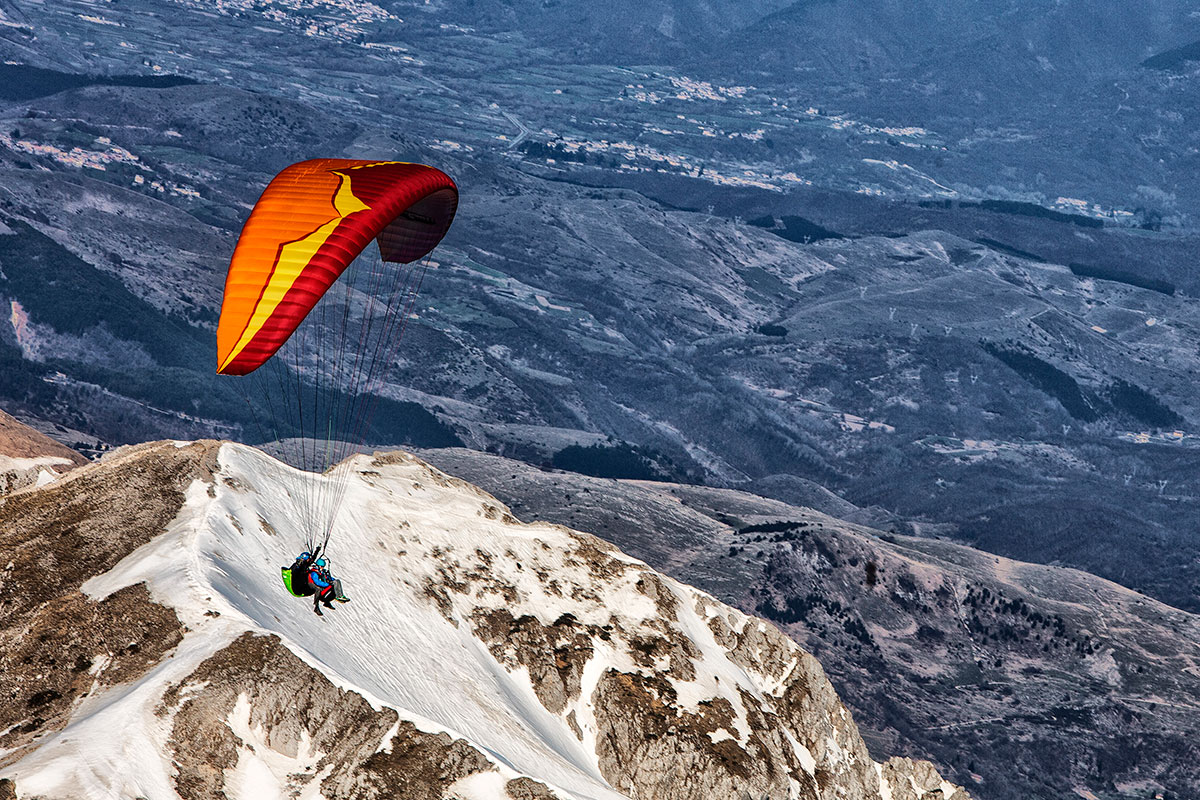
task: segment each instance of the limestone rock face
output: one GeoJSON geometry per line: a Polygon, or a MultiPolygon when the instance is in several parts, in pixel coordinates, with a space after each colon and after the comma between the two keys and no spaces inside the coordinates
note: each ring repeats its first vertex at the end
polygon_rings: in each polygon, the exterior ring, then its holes
{"type": "Polygon", "coordinates": [[[774,627],[662,576],[593,537],[570,530],[557,548],[544,541],[536,554],[571,568],[554,572],[509,550],[499,553],[479,547],[462,557],[439,545],[430,547],[438,569],[425,585],[427,599],[448,619],[468,619],[472,630],[502,666],[526,672],[537,698],[548,711],[561,716],[577,737],[594,750],[604,779],[628,796],[653,800],[706,800],[710,798],[818,798],[833,795],[874,800],[919,788],[965,799],[967,794],[943,781],[931,764],[896,758],[885,768],[873,762],[855,725],[817,661],[774,627]],[[561,610],[554,619],[543,621],[545,607],[561,610]],[[537,582],[521,580],[532,569],[537,582]],[[629,601],[642,600],[642,610],[629,601]]]}
{"type": "Polygon", "coordinates": [[[184,680],[167,688],[157,713],[171,720],[170,750],[177,771],[174,782],[177,793],[186,800],[224,796],[231,787],[243,751],[269,750],[296,761],[303,768],[287,777],[286,791],[302,792],[314,780],[327,800],[369,800],[398,797],[420,800],[440,800],[457,780],[495,767],[473,746],[447,735],[423,733],[389,709],[375,710],[357,693],[338,689],[323,674],[302,662],[275,638],[245,634],[205,661],[184,680]]]}

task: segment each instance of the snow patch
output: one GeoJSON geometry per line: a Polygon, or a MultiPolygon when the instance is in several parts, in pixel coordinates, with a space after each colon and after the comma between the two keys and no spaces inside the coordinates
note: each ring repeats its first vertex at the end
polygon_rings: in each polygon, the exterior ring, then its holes
{"type": "Polygon", "coordinates": [[[481,772],[468,776],[457,781],[447,788],[445,796],[451,800],[495,800],[508,797],[505,791],[506,778],[497,772],[481,772]]]}
{"type": "Polygon", "coordinates": [[[244,744],[239,750],[237,764],[225,770],[225,794],[232,800],[258,800],[275,797],[293,797],[299,800],[317,800],[321,798],[319,777],[306,781],[301,789],[293,776],[310,772],[325,754],[313,748],[308,731],[302,731],[296,756],[288,756],[271,748],[267,740],[267,733],[261,726],[250,727],[251,700],[244,692],[239,697],[227,720],[228,727],[244,744]]]}

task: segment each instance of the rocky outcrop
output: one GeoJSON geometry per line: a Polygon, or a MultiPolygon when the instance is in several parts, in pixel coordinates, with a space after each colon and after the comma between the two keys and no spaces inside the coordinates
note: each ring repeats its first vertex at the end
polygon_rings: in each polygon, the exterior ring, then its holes
{"type": "Polygon", "coordinates": [[[947,795],[946,785],[929,762],[919,761],[901,757],[894,757],[883,764],[881,768],[882,778],[889,784],[892,800],[953,800],[966,794],[957,791],[947,795]]]}
{"type": "MultiPolygon", "coordinates": [[[[262,757],[267,750],[295,763],[284,791],[296,794],[315,781],[326,800],[368,800],[403,797],[413,800],[444,800],[454,782],[474,774],[496,769],[484,755],[461,739],[421,731],[389,709],[375,710],[357,693],[336,688],[323,674],[304,663],[274,637],[247,633],[203,662],[189,677],[166,690],[158,714],[171,720],[170,750],[175,770],[174,787],[183,800],[203,800],[224,796],[229,784],[236,781],[242,757],[262,757]]],[[[513,790],[535,798],[534,789],[518,784],[513,790]]]]}
{"type": "Polygon", "coordinates": [[[835,793],[848,798],[904,797],[903,790],[914,784],[939,793],[926,800],[967,800],[967,793],[944,782],[930,763],[896,758],[879,770],[817,661],[799,649],[773,626],[745,619],[703,596],[696,611],[705,616],[730,660],[778,687],[772,692],[756,693],[739,688],[736,705],[723,697],[700,702],[695,711],[683,710],[672,684],[655,674],[608,672],[600,682],[593,697],[598,726],[597,753],[606,777],[616,786],[643,798],[819,798],[835,793]],[[730,615],[742,632],[730,625],[730,615]]]}
{"type": "Polygon", "coordinates": [[[557,796],[543,784],[527,777],[521,777],[509,781],[505,787],[506,795],[513,800],[556,800],[557,796]]]}
{"type": "Polygon", "coordinates": [[[63,728],[76,704],[99,689],[134,680],[155,666],[182,639],[182,627],[172,610],[151,601],[143,583],[121,590],[97,603],[75,590],[39,605],[34,611],[19,615],[0,629],[0,752],[0,766],[14,761],[47,732],[63,728]]]}
{"type": "Polygon", "coordinates": [[[930,763],[895,757],[879,768],[872,760],[857,730],[816,661],[802,653],[789,671],[787,686],[778,702],[766,701],[745,690],[738,692],[743,719],[734,704],[722,697],[700,702],[696,711],[685,711],[670,683],[651,674],[608,672],[600,681],[592,698],[598,727],[597,753],[604,776],[616,787],[645,800],[674,800],[725,797],[746,800],[765,797],[794,799],[836,796],[856,800],[969,800],[967,792],[944,781],[930,763]]]}
{"type": "Polygon", "coordinates": [[[601,768],[611,784],[635,797],[656,799],[728,797],[733,798],[818,798],[817,785],[801,764],[774,715],[761,713],[760,708],[748,714],[750,734],[740,741],[734,737],[738,726],[734,706],[725,698],[702,701],[695,712],[683,710],[675,690],[668,682],[653,675],[610,671],[600,680],[593,697],[598,728],[597,751],[601,768]]]}
{"type": "Polygon", "coordinates": [[[593,654],[592,638],[605,634],[602,629],[581,625],[571,614],[565,614],[550,625],[545,625],[531,615],[524,615],[515,620],[508,609],[478,611],[473,617],[474,629],[489,646],[494,656],[502,663],[511,668],[523,667],[528,670],[534,690],[542,704],[553,713],[563,713],[570,701],[579,698],[583,668],[593,654]]]}
{"type": "Polygon", "coordinates": [[[18,615],[81,585],[86,579],[112,568],[121,559],[162,532],[183,506],[187,487],[196,479],[212,481],[217,444],[202,442],[181,447],[162,443],[126,448],[107,460],[81,468],[42,490],[0,499],[0,530],[4,530],[6,563],[0,589],[0,616],[18,615]]]}

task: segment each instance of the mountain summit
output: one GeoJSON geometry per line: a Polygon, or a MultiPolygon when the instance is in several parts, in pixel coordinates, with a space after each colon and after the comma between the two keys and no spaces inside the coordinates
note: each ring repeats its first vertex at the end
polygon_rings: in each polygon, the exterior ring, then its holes
{"type": "Polygon", "coordinates": [[[929,763],[900,759],[875,763],[818,663],[773,627],[660,574],[593,536],[546,523],[521,524],[492,496],[403,452],[353,457],[322,477],[299,473],[252,448],[232,444],[167,442],[124,448],[45,487],[25,489],[0,500],[6,562],[0,580],[0,797],[89,798],[508,798],[861,798],[875,800],[965,800],[967,793],[943,780],[929,763]],[[314,482],[333,480],[341,470],[347,498],[328,553],[354,601],[318,617],[285,591],[278,574],[304,539],[296,493],[314,482]]]}

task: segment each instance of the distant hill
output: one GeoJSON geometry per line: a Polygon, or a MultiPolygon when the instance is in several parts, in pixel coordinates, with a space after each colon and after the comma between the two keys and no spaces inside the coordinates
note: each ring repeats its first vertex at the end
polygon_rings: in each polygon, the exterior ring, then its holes
{"type": "Polygon", "coordinates": [[[0,409],[0,456],[7,456],[11,458],[32,459],[47,457],[66,459],[73,465],[89,463],[84,456],[21,422],[0,409]]]}
{"type": "Polygon", "coordinates": [[[0,497],[20,489],[35,485],[40,486],[54,481],[59,475],[87,462],[85,457],[21,422],[5,412],[0,411],[0,497]]]}

